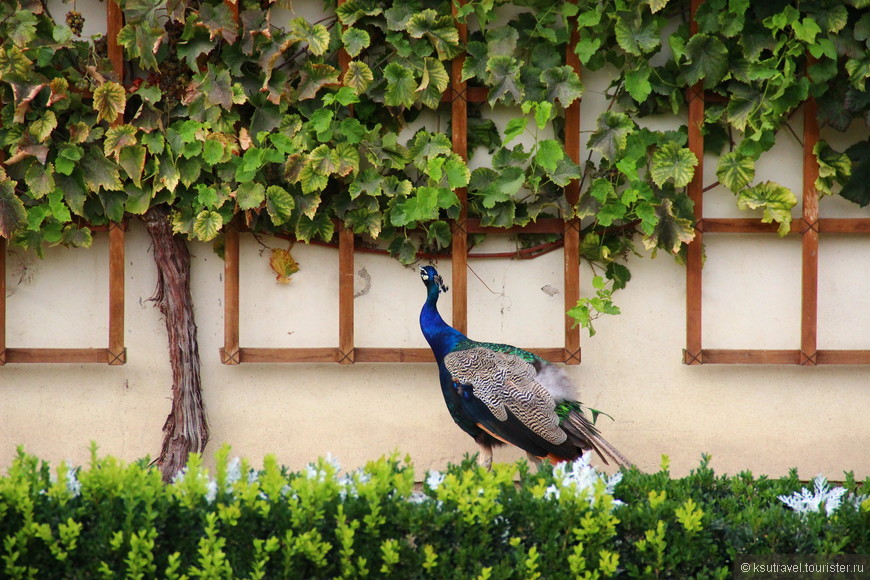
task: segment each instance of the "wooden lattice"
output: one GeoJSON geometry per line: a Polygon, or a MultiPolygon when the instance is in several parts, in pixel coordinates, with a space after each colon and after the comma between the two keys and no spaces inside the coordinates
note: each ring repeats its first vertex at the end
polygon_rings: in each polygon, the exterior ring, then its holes
{"type": "MultiPolygon", "coordinates": [[[[125,279],[124,266],[125,244],[125,224],[110,223],[107,227],[90,228],[95,231],[108,231],[109,239],[109,325],[107,348],[26,348],[8,347],[6,341],[6,261],[7,255],[6,240],[0,236],[0,365],[11,363],[101,363],[113,365],[120,365],[126,363],[126,349],[124,345],[125,279]]],[[[108,50],[113,69],[121,83],[123,79],[123,52],[117,41],[117,36],[123,25],[123,16],[117,2],[109,0],[106,5],[108,50]]]]}
{"type": "MultiPolygon", "coordinates": [[[[818,195],[814,185],[818,175],[818,164],[813,150],[819,139],[816,101],[810,97],[803,105],[803,157],[802,216],[792,221],[790,235],[800,235],[802,244],[801,295],[801,335],[798,349],[705,349],[702,345],[702,248],[704,233],[754,233],[777,234],[777,224],[762,223],[760,219],[734,218],[705,218],[703,210],[703,164],[704,142],[701,132],[704,116],[704,95],[702,82],[689,89],[689,147],[700,161],[693,180],[688,187],[688,192],[695,205],[696,236],[688,248],[686,283],[686,346],[682,360],[687,365],[708,364],[790,364],[809,366],[824,364],[870,364],[870,350],[817,349],[818,312],[819,234],[870,234],[870,218],[820,218],[818,195]]],[[[692,34],[698,31],[693,15],[704,0],[692,0],[692,34]]]]}
{"type": "Polygon", "coordinates": [[[6,240],[0,236],[0,365],[11,363],[101,363],[113,365],[120,365],[126,363],[126,349],[124,345],[124,272],[125,234],[123,224],[112,224],[105,228],[92,228],[96,231],[108,229],[109,241],[109,327],[107,348],[27,348],[6,346],[6,240]]]}
{"type": "MultiPolygon", "coordinates": [[[[224,345],[219,352],[224,365],[251,362],[336,362],[346,364],[357,362],[422,362],[435,360],[428,348],[363,348],[354,346],[354,237],[352,232],[339,225],[339,346],[323,348],[252,348],[239,346],[239,230],[234,228],[227,229],[225,249],[225,290],[224,345]]],[[[565,311],[575,306],[579,298],[579,220],[542,219],[528,226],[509,229],[482,227],[477,219],[468,218],[466,189],[455,190],[461,204],[460,216],[452,223],[452,325],[463,332],[467,332],[468,321],[467,290],[468,235],[478,233],[556,233],[564,235],[565,311]]],[[[486,102],[486,88],[469,87],[461,79],[464,54],[453,59],[449,72],[451,82],[442,100],[450,104],[453,151],[467,161],[467,104],[486,102]]],[[[552,361],[578,365],[581,359],[580,330],[569,317],[565,314],[564,346],[551,348],[528,348],[533,352],[552,361]]],[[[580,103],[575,102],[565,110],[565,151],[576,164],[580,159],[580,103]]],[[[574,50],[578,38],[575,29],[566,51],[566,63],[580,75],[580,64],[574,50]]],[[[579,200],[579,182],[575,181],[566,188],[567,201],[573,205],[579,200]]],[[[339,56],[339,64],[343,74],[350,60],[343,50],[339,56]]],[[[466,24],[458,23],[460,41],[464,43],[467,38],[466,24]]]]}

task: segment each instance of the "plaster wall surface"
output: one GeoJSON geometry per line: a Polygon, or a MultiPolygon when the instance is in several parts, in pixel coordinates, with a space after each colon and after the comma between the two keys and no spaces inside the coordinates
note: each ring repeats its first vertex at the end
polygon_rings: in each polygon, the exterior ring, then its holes
{"type": "MultiPolygon", "coordinates": [[[[600,419],[602,434],[645,470],[656,470],[663,454],[670,456],[672,474],[681,475],[698,465],[701,453],[711,453],[718,472],[781,475],[794,466],[805,479],[821,473],[836,481],[849,469],[859,478],[870,476],[869,369],[862,366],[685,366],[681,362],[685,338],[685,270],[667,255],[631,257],[632,281],[614,297],[623,314],[596,320],[596,336],[582,335],[582,365],[565,367],[579,387],[582,402],[614,417],[600,419]]],[[[219,350],[223,342],[223,261],[208,244],[190,243],[193,260],[192,290],[196,309],[205,403],[211,429],[206,463],[223,443],[256,464],[269,453],[293,470],[330,452],[349,470],[393,450],[409,454],[420,474],[477,451],[473,441],[452,424],[441,397],[434,364],[220,364],[219,350]]],[[[159,452],[164,421],[170,409],[171,380],[164,323],[149,299],[155,288],[156,274],[148,237],[140,221],[132,219],[126,242],[126,365],[29,364],[0,366],[0,471],[10,464],[18,446],[51,462],[87,463],[91,440],[104,452],[129,461],[159,452]]],[[[798,348],[800,335],[800,242],[795,236],[707,235],[704,275],[704,345],[710,348],[798,348]]],[[[108,330],[107,237],[97,233],[91,250],[48,249],[44,260],[12,249],[7,274],[7,346],[105,346],[108,330]]],[[[277,284],[268,265],[268,247],[286,247],[287,241],[241,237],[241,345],[281,347],[336,346],[338,339],[338,250],[296,243],[292,251],[302,267],[288,285],[277,284]]],[[[471,260],[469,276],[469,335],[474,338],[536,348],[563,344],[563,266],[560,251],[534,260],[471,260]]],[[[425,293],[416,272],[385,256],[356,254],[355,340],[358,347],[425,347],[416,319],[425,293]]],[[[867,237],[823,236],[820,243],[819,348],[870,348],[867,300],[870,272],[862,266],[868,253],[867,237]]],[[[785,134],[758,166],[757,181],[772,179],[800,192],[801,146],[785,134]]],[[[588,134],[606,104],[607,71],[586,74],[581,129],[588,134]]],[[[741,217],[731,193],[716,187],[705,198],[706,216],[741,217]]],[[[821,200],[822,216],[868,215],[852,204],[834,198],[821,200]]],[[[99,30],[99,9],[84,3],[87,35],[99,30]]],[[[495,236],[480,251],[505,251],[514,247],[510,239],[495,236]]],[[[859,133],[822,135],[840,149],[859,133]]],[[[582,295],[592,295],[590,267],[581,265],[582,295]]],[[[715,183],[716,157],[705,158],[705,183],[715,183]]],[[[495,461],[513,461],[523,454],[504,448],[496,450],[495,461]]],[[[646,119],[650,126],[675,126],[686,119],[646,119]]],[[[449,294],[440,303],[445,319],[451,319],[449,294]]],[[[436,264],[449,281],[450,260],[436,264]]],[[[472,167],[487,163],[476,155],[472,167]]],[[[507,121],[494,112],[499,127],[507,121]]],[[[799,113],[793,130],[800,135],[799,113]]]]}
{"type": "MultiPolygon", "coordinates": [[[[794,466],[806,478],[822,472],[834,480],[850,469],[861,477],[870,474],[865,410],[870,406],[866,367],[686,366],[680,363],[684,336],[684,269],[665,256],[632,260],[633,281],[616,295],[623,314],[596,320],[597,335],[583,338],[583,364],[565,368],[578,384],[583,402],[614,417],[600,419],[603,434],[645,470],[656,470],[662,454],[670,456],[673,474],[687,473],[706,451],[719,471],[782,474],[794,466]]],[[[300,468],[320,455],[331,453],[348,469],[394,451],[409,454],[419,470],[438,469],[476,449],[473,441],[452,424],[442,401],[433,364],[266,364],[220,365],[218,354],[223,338],[223,262],[207,244],[193,243],[193,281],[205,400],[212,436],[206,456],[225,443],[255,463],[270,452],[290,468],[300,468]]],[[[150,301],[156,278],[145,229],[134,219],[127,238],[126,336],[128,363],[123,366],[59,364],[6,365],[0,369],[0,469],[10,464],[17,446],[53,462],[86,463],[91,440],[105,453],[132,460],[159,452],[162,424],[169,411],[171,379],[163,321],[150,301]]],[[[30,258],[30,279],[18,279],[13,267],[8,275],[8,346],[102,346],[106,332],[106,237],[99,234],[91,250],[50,249],[44,260],[30,258]]],[[[325,346],[337,337],[336,250],[298,244],[292,249],[302,268],[288,285],[277,285],[259,241],[242,236],[242,346],[325,346]]],[[[532,261],[471,260],[469,280],[469,334],[474,338],[509,342],[525,346],[561,345],[561,255],[557,252],[532,261]]],[[[416,272],[386,257],[365,255],[357,260],[359,295],[355,301],[358,346],[425,347],[416,322],[424,291],[416,272]]],[[[791,346],[796,336],[769,315],[778,309],[749,311],[734,306],[705,314],[722,345],[791,346]]],[[[824,335],[834,347],[863,348],[860,324],[846,325],[850,303],[860,312],[861,284],[825,283],[819,292],[847,314],[838,314],[849,336],[830,330],[824,335]]],[[[715,268],[723,278],[747,270],[746,262],[766,255],[750,247],[746,251],[716,254],[715,268]]],[[[783,241],[780,276],[764,280],[766,293],[788,295],[797,282],[783,241]]],[[[512,461],[522,454],[505,448],[496,450],[496,461],[512,461]]],[[[853,252],[855,240],[837,240],[830,251],[853,252]]],[[[481,249],[503,250],[511,244],[507,239],[491,241],[481,249]]],[[[437,265],[449,277],[449,260],[437,265]]],[[[445,316],[450,318],[449,300],[442,300],[445,316]]],[[[266,237],[262,242],[278,246],[284,242],[266,237]]],[[[590,271],[583,265],[582,279],[588,283],[590,271]]]]}

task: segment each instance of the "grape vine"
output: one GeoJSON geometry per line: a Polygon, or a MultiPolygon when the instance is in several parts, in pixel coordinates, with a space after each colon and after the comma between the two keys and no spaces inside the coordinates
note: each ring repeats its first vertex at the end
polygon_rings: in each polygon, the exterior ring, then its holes
{"type": "MultiPolygon", "coordinates": [[[[767,2],[706,0],[697,13],[698,33],[689,34],[688,0],[578,0],[574,2],[475,0],[456,4],[458,21],[468,24],[468,42],[460,42],[450,2],[355,0],[325,7],[326,18],[313,22],[295,15],[286,1],[240,0],[238,20],[222,0],[121,0],[125,23],[118,38],[132,74],[122,86],[106,61],[105,37],[81,38],[82,15],[73,8],[62,23],[54,20],[40,0],[15,0],[0,6],[0,236],[37,250],[45,244],[90,245],[90,226],[142,215],[154,206],[168,206],[175,234],[204,241],[215,240],[233,219],[256,232],[285,234],[303,242],[332,239],[335,219],[408,264],[421,252],[444,252],[451,244],[449,221],[460,214],[455,188],[468,187],[469,214],[488,226],[519,227],[542,217],[582,218],[581,255],[599,269],[602,302],[585,301],[574,313],[586,325],[598,308],[613,311],[609,296],[631,279],[625,260],[639,239],[646,249],[679,255],[693,236],[692,207],[685,191],[698,161],[686,147],[685,92],[698,82],[715,98],[707,108],[703,129],[708,153],[718,156],[717,178],[735,194],[738,206],[788,230],[797,196],[784,185],[755,179],[755,163],[772,147],[792,112],[811,96],[817,100],[821,125],[839,130],[870,121],[870,13],[868,0],[820,0],[767,2]],[[562,58],[573,29],[580,33],[576,53],[585,69],[613,71],[608,105],[586,141],[589,158],[576,165],[563,150],[564,108],[584,95],[584,83],[562,58]],[[473,170],[451,148],[442,101],[451,59],[465,53],[462,79],[487,91],[487,103],[469,106],[469,149],[485,148],[492,161],[473,170]],[[641,122],[648,114],[673,116],[673,130],[651,130],[641,122]],[[574,179],[583,183],[578,204],[567,203],[563,188],[574,179]],[[512,112],[505,129],[499,130],[491,118],[493,108],[512,112]],[[340,48],[350,57],[345,73],[337,63],[340,48]]],[[[862,206],[869,204],[870,139],[838,152],[824,141],[817,148],[820,195],[840,195],[862,206]]]]}

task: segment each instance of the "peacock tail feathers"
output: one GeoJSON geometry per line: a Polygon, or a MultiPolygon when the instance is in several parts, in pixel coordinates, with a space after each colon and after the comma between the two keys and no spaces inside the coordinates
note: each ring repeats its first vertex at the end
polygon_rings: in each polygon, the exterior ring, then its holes
{"type": "Polygon", "coordinates": [[[566,400],[558,403],[555,407],[555,412],[560,421],[561,422],[568,418],[569,414],[573,412],[582,413],[582,405],[575,401],[566,400]]]}
{"type": "Polygon", "coordinates": [[[600,457],[605,464],[609,464],[607,457],[611,458],[619,465],[631,466],[632,462],[628,459],[604,438],[600,434],[597,429],[593,426],[585,416],[578,412],[571,411],[561,425],[562,429],[568,434],[569,439],[585,443],[585,449],[591,449],[600,457]]]}

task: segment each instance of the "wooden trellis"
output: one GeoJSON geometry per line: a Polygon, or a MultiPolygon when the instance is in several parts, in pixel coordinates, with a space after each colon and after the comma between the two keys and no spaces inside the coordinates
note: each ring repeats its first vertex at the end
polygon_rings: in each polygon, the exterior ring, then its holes
{"type": "MultiPolygon", "coordinates": [[[[434,360],[429,348],[356,348],[354,341],[354,233],[338,224],[339,254],[339,343],[337,347],[313,348],[255,348],[239,346],[239,230],[231,227],[226,231],[225,254],[225,287],[224,346],[219,350],[223,364],[236,364],[252,362],[335,362],[346,364],[357,362],[425,362],[434,360]]],[[[461,204],[460,216],[452,222],[452,285],[453,327],[467,333],[467,279],[468,235],[478,233],[556,233],[564,235],[565,311],[575,306],[579,298],[579,220],[541,219],[529,226],[506,229],[481,226],[479,220],[468,217],[466,188],[455,190],[461,204]]],[[[467,161],[467,104],[486,102],[486,88],[470,87],[460,79],[465,55],[460,55],[451,61],[450,84],[442,100],[450,103],[451,111],[453,151],[467,161]]],[[[564,346],[549,348],[528,348],[533,352],[551,361],[579,365],[581,356],[579,327],[566,314],[564,329],[564,346]]],[[[576,164],[580,159],[580,104],[576,100],[565,112],[565,150],[576,164]]],[[[580,62],[574,51],[577,40],[576,26],[566,51],[566,63],[580,75],[580,62]]],[[[579,200],[579,182],[574,181],[566,189],[567,201],[573,205],[579,200]]],[[[347,68],[349,58],[342,50],[338,59],[342,74],[347,68]]],[[[464,43],[468,37],[465,23],[457,23],[460,41],[464,43]]]]}
{"type": "MultiPolygon", "coordinates": [[[[870,218],[820,218],[818,196],[814,185],[818,175],[818,164],[813,150],[819,139],[816,101],[811,97],[803,104],[803,157],[802,216],[792,221],[790,235],[800,235],[802,244],[801,297],[801,333],[799,349],[705,349],[702,345],[702,246],[704,233],[756,233],[777,234],[777,224],[762,223],[760,219],[734,218],[706,218],[703,211],[703,162],[704,144],[701,132],[704,116],[704,97],[703,86],[701,81],[689,90],[689,147],[699,160],[693,180],[688,187],[688,192],[694,203],[697,236],[688,246],[686,282],[686,345],[683,356],[683,364],[791,364],[809,366],[825,364],[870,364],[870,350],[817,349],[818,312],[818,255],[820,234],[870,234],[870,218]]],[[[692,15],[691,30],[693,34],[697,32],[697,25],[694,19],[695,12],[704,0],[691,0],[692,15]]]]}
{"type": "MultiPolygon", "coordinates": [[[[92,227],[92,231],[108,231],[109,239],[108,273],[109,279],[109,315],[108,346],[104,348],[23,348],[6,346],[6,267],[7,251],[5,238],[0,237],[0,365],[11,363],[100,363],[112,365],[126,364],[126,349],[124,345],[125,283],[124,261],[125,257],[125,224],[111,223],[104,227],[92,227]]],[[[109,0],[106,5],[108,53],[119,82],[123,82],[123,52],[116,40],[123,23],[123,15],[115,0],[109,0]]]]}
{"type": "Polygon", "coordinates": [[[38,348],[8,347],[6,341],[6,240],[0,236],[0,365],[11,363],[101,363],[113,365],[120,365],[126,363],[126,349],[124,345],[124,274],[125,234],[123,225],[114,223],[104,228],[92,228],[97,231],[108,230],[109,240],[109,314],[108,348],[38,348]]]}

